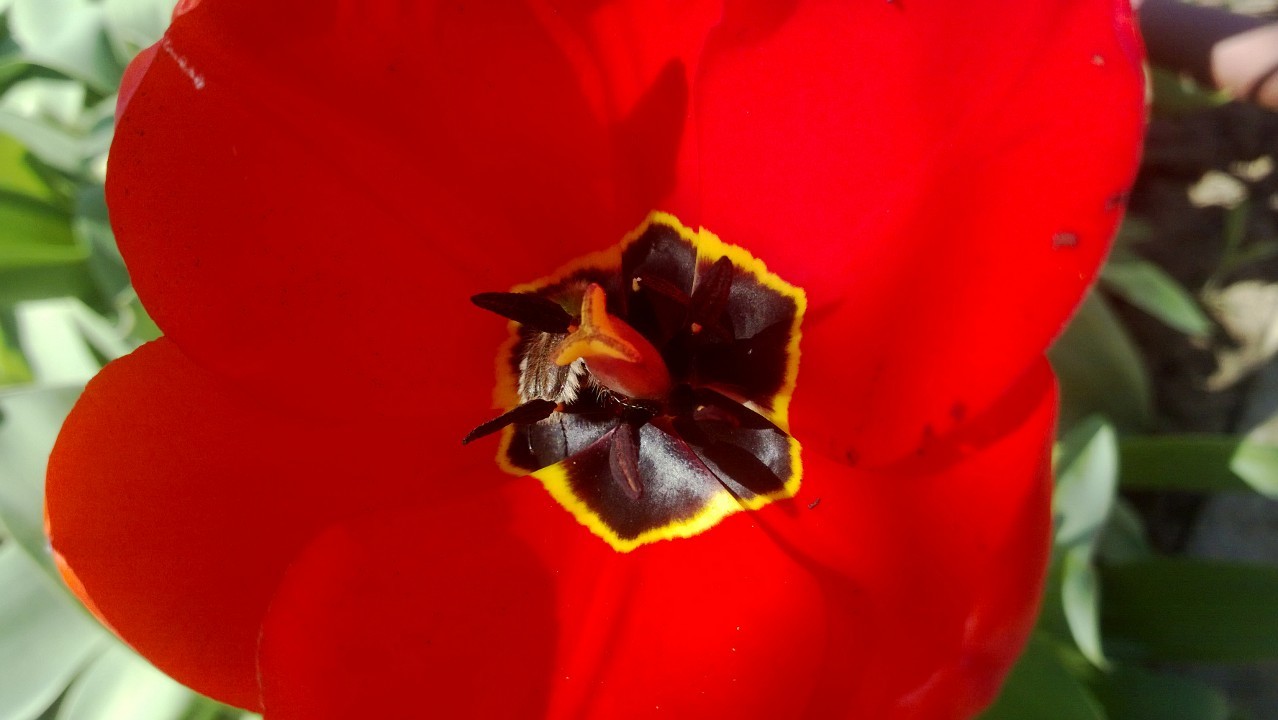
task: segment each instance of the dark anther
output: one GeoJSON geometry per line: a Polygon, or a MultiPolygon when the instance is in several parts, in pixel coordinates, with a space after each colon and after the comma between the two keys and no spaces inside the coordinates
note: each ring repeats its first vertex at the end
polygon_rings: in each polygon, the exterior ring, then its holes
{"type": "Polygon", "coordinates": [[[537,295],[524,293],[486,292],[472,296],[471,300],[476,306],[494,313],[534,330],[547,333],[567,333],[572,320],[572,316],[557,303],[547,298],[537,295]]]}
{"type": "Polygon", "coordinates": [[[621,396],[613,396],[620,409],[620,416],[623,421],[639,426],[650,421],[664,410],[660,402],[636,398],[628,398],[621,396]]]}
{"type": "Polygon", "coordinates": [[[714,422],[734,427],[740,427],[740,422],[737,415],[724,408],[713,405],[700,405],[695,407],[691,415],[692,419],[699,423],[714,422]]]}
{"type": "Polygon", "coordinates": [[[683,440],[697,447],[701,457],[711,462],[738,484],[755,494],[766,494],[783,486],[784,482],[768,464],[764,462],[747,447],[734,440],[731,433],[724,433],[712,423],[700,423],[690,417],[675,418],[672,424],[683,440]]]}
{"type": "Polygon", "coordinates": [[[728,305],[733,278],[733,263],[726,257],[721,257],[702,276],[693,292],[689,310],[690,320],[706,327],[717,327],[720,318],[728,305]]]}
{"type": "Polygon", "coordinates": [[[641,275],[634,278],[634,283],[639,292],[649,292],[666,298],[681,306],[687,307],[691,301],[688,295],[681,289],[671,282],[661,277],[650,275],[641,275]]]}
{"type": "Polygon", "coordinates": [[[769,429],[783,435],[787,434],[765,416],[749,408],[737,401],[712,389],[706,388],[698,388],[693,390],[693,395],[697,404],[693,410],[694,420],[699,412],[707,412],[703,408],[714,408],[733,417],[731,422],[737,426],[760,430],[769,429]]]}
{"type": "Polygon", "coordinates": [[[520,405],[498,417],[482,424],[468,433],[462,441],[463,446],[477,439],[498,431],[512,424],[520,424],[525,425],[535,423],[550,416],[557,409],[557,402],[543,399],[536,399],[520,405]]]}
{"type": "Polygon", "coordinates": [[[639,468],[639,446],[638,429],[632,425],[624,422],[618,424],[613,433],[613,439],[609,451],[609,464],[612,476],[626,495],[632,500],[638,500],[643,490],[639,468]]]}

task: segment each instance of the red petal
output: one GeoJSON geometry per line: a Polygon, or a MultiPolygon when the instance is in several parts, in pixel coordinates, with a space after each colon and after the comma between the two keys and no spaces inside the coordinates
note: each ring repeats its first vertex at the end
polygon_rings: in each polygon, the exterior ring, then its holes
{"type": "MultiPolygon", "coordinates": [[[[240,706],[255,707],[258,699],[254,659],[262,615],[285,565],[313,534],[333,520],[373,508],[479,489],[448,485],[451,467],[491,464],[487,453],[463,453],[459,442],[467,426],[445,412],[431,425],[387,425],[351,413],[339,420],[318,421],[279,415],[232,391],[181,355],[172,343],[160,339],[109,365],[88,387],[64,426],[49,464],[46,514],[53,547],[81,585],[82,595],[120,636],[174,677],[207,694],[240,706]]],[[[485,377],[458,384],[482,394],[485,377]]]]}
{"type": "Polygon", "coordinates": [[[199,363],[304,404],[321,383],[383,411],[420,417],[430,412],[437,385],[458,367],[489,366],[496,345],[473,330],[479,317],[465,299],[479,290],[503,290],[547,272],[573,256],[614,243],[670,192],[689,92],[681,57],[690,55],[714,13],[705,10],[672,40],[659,36],[652,22],[616,38],[612,7],[567,8],[560,15],[541,5],[382,2],[199,3],[177,18],[120,120],[107,188],[113,221],[140,296],[166,333],[199,363]],[[633,37],[640,52],[630,57],[620,46],[633,37]],[[582,75],[593,60],[599,64],[592,79],[582,75]],[[607,48],[606,63],[591,53],[607,48]]]}
{"type": "Polygon", "coordinates": [[[887,470],[850,468],[816,453],[805,453],[805,477],[797,514],[760,513],[760,524],[787,540],[812,563],[834,605],[869,600],[867,632],[852,643],[830,643],[820,664],[816,716],[834,715],[840,701],[849,701],[857,716],[881,718],[959,718],[971,716],[990,701],[1023,646],[1036,615],[1050,544],[1050,452],[1057,398],[1052,374],[1042,358],[980,421],[970,424],[960,436],[931,443],[918,455],[887,470]],[[845,679],[854,672],[861,679],[853,687],[845,679]]]}
{"type": "Polygon", "coordinates": [[[734,2],[710,45],[695,86],[704,224],[726,240],[746,246],[782,277],[808,290],[810,306],[792,426],[808,449],[875,462],[900,458],[930,436],[944,435],[982,412],[1042,354],[1094,276],[1121,213],[1121,198],[1135,171],[1143,117],[1141,60],[1127,4],[1119,0],[1064,0],[1029,3],[933,3],[734,2]]]}
{"type": "Polygon", "coordinates": [[[690,717],[789,717],[966,718],[988,701],[1025,640],[1037,604],[1048,545],[1048,455],[1055,397],[1044,365],[998,404],[997,418],[962,445],[937,444],[932,455],[893,472],[870,473],[811,456],[802,498],[737,515],[702,535],[618,554],[580,527],[530,479],[517,480],[492,498],[368,518],[338,527],[311,546],[290,570],[264,627],[262,665],[267,710],[272,718],[402,717],[427,712],[443,716],[624,718],[661,712],[690,717]]]}
{"type": "Polygon", "coordinates": [[[172,19],[175,19],[198,6],[203,0],[178,0],[172,14],[172,19]]]}
{"type": "Polygon", "coordinates": [[[785,636],[813,643],[824,634],[820,616],[802,612],[822,602],[814,582],[762,533],[739,534],[735,553],[708,562],[690,546],[671,543],[658,555],[640,552],[621,557],[583,529],[530,478],[524,478],[487,503],[424,508],[408,514],[376,516],[333,531],[311,546],[289,573],[264,627],[262,665],[266,709],[273,720],[409,716],[427,712],[444,717],[626,717],[664,704],[679,715],[694,706],[714,716],[733,716],[776,697],[778,686],[800,683],[786,692],[804,694],[804,676],[814,669],[799,645],[773,640],[785,636]],[[714,666],[687,668],[711,650],[717,655],[714,666]],[[727,673],[742,673],[741,685],[723,683],[727,673]],[[687,584],[690,565],[697,565],[695,583],[687,584]],[[767,683],[749,676],[767,668],[767,683]],[[534,544],[555,554],[539,559],[534,544]]]}
{"type": "Polygon", "coordinates": [[[157,44],[144,49],[129,62],[123,74],[117,97],[115,115],[117,122],[125,111],[134,93],[154,61],[160,48],[157,44]]]}
{"type": "Polygon", "coordinates": [[[432,504],[415,513],[384,514],[348,527],[335,527],[312,544],[291,569],[271,608],[263,635],[261,660],[264,701],[272,720],[320,720],[324,718],[475,717],[536,717],[534,709],[545,705],[555,645],[552,584],[529,549],[504,529],[504,505],[496,494],[457,503],[432,504]]]}

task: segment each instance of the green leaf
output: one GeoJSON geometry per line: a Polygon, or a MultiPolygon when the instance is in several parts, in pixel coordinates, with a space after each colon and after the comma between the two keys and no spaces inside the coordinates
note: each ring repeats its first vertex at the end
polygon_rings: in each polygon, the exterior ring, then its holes
{"type": "Polygon", "coordinates": [[[1062,658],[1063,650],[1045,636],[1035,635],[1007,679],[996,702],[980,716],[980,720],[1105,720],[1106,715],[1089,691],[1070,671],[1062,658]]]}
{"type": "MultiPolygon", "coordinates": [[[[10,344],[1,327],[0,329],[0,390],[6,386],[29,383],[32,379],[30,370],[21,354],[14,349],[10,344]]],[[[4,461],[0,461],[1,468],[4,461]]],[[[0,419],[0,425],[4,420],[0,419]]]]}
{"type": "Polygon", "coordinates": [[[104,0],[103,5],[105,26],[118,58],[125,60],[131,59],[137,52],[159,40],[168,25],[176,0],[104,0]]]}
{"type": "Polygon", "coordinates": [[[1278,448],[1270,444],[1244,438],[1236,447],[1229,461],[1229,470],[1244,481],[1253,489],[1271,498],[1278,498],[1278,448]]]}
{"type": "Polygon", "coordinates": [[[103,9],[101,4],[84,0],[13,0],[8,16],[10,29],[14,40],[22,50],[24,58],[31,62],[53,69],[89,84],[101,92],[110,92],[118,85],[123,69],[113,54],[103,24],[103,9]]]}
{"type": "Polygon", "coordinates": [[[1056,642],[1067,643],[1072,642],[1072,631],[1065,616],[1063,602],[1061,602],[1064,572],[1063,553],[1054,550],[1049,566],[1044,589],[1044,597],[1035,626],[1035,632],[1049,636],[1056,642]]]}
{"type": "Polygon", "coordinates": [[[56,195],[43,180],[40,175],[33,170],[27,161],[27,153],[25,147],[16,139],[0,132],[0,190],[48,202],[55,202],[56,195]]]}
{"type": "Polygon", "coordinates": [[[1133,258],[1126,260],[1108,262],[1102,269],[1101,280],[1111,290],[1176,330],[1192,336],[1205,336],[1211,332],[1212,324],[1191,294],[1161,268],[1146,260],[1133,258]]]}
{"type": "Polygon", "coordinates": [[[1232,436],[1192,435],[1185,436],[1165,435],[1161,436],[1137,436],[1124,439],[1121,444],[1121,481],[1124,489],[1139,490],[1171,490],[1201,492],[1241,491],[1253,490],[1278,499],[1278,447],[1266,443],[1232,436]]]}
{"type": "Polygon", "coordinates": [[[1226,93],[1201,86],[1186,74],[1159,68],[1151,68],[1150,76],[1153,93],[1153,103],[1156,114],[1174,116],[1204,110],[1224,104],[1232,99],[1226,93]]]}
{"type": "Polygon", "coordinates": [[[14,84],[30,77],[39,70],[32,66],[20,61],[20,52],[10,38],[0,37],[0,96],[14,84]]]}
{"type": "Polygon", "coordinates": [[[56,715],[56,720],[179,720],[199,698],[194,693],[168,677],[123,645],[114,645],[92,661],[85,671],[70,688],[56,715]]]}
{"type": "Polygon", "coordinates": [[[145,342],[159,338],[163,333],[150,316],[135,294],[130,295],[129,301],[120,308],[123,328],[131,339],[137,342],[145,342]]]}
{"type": "Polygon", "coordinates": [[[1101,419],[1092,417],[1075,427],[1062,440],[1060,469],[1053,502],[1057,525],[1054,542],[1063,552],[1059,558],[1060,594],[1064,617],[1077,647],[1088,660],[1099,667],[1106,665],[1099,628],[1097,582],[1092,561],[1095,546],[1108,520],[1115,498],[1118,464],[1116,435],[1112,427],[1101,419]]]}
{"type": "Polygon", "coordinates": [[[114,236],[108,223],[79,215],[74,222],[75,233],[84,245],[91,248],[88,259],[88,265],[102,291],[115,298],[131,288],[131,280],[124,262],[116,246],[114,236]]]}
{"type": "Polygon", "coordinates": [[[1094,665],[1103,668],[1109,664],[1103,650],[1099,611],[1100,603],[1097,574],[1088,548],[1076,547],[1066,552],[1063,557],[1061,595],[1062,608],[1072,637],[1080,652],[1094,665]]]}
{"type": "Polygon", "coordinates": [[[70,215],[65,211],[44,201],[0,190],[0,268],[7,270],[43,265],[60,265],[87,261],[89,253],[77,243],[72,232],[70,215]]]}
{"type": "Polygon", "coordinates": [[[104,160],[113,132],[114,96],[109,96],[86,106],[88,98],[83,84],[70,80],[35,77],[14,83],[0,99],[0,130],[16,138],[32,154],[65,175],[101,182],[104,160]]]}
{"type": "Polygon", "coordinates": [[[1274,244],[1269,242],[1247,243],[1248,221],[1252,214],[1252,201],[1248,197],[1236,206],[1227,210],[1222,234],[1224,245],[1215,269],[1205,284],[1205,290],[1215,290],[1220,287],[1225,279],[1234,275],[1238,270],[1272,255],[1274,244]]]}
{"type": "Polygon", "coordinates": [[[1102,426],[1108,424],[1107,419],[1100,415],[1091,415],[1069,425],[1062,423],[1058,429],[1058,438],[1053,450],[1053,466],[1059,485],[1060,475],[1068,470],[1077,462],[1102,426]]]}
{"type": "Polygon", "coordinates": [[[133,349],[120,330],[73,297],[23,302],[18,306],[15,313],[23,350],[35,377],[42,383],[56,385],[84,383],[97,373],[104,362],[123,356],[133,349]]]}
{"type": "Polygon", "coordinates": [[[1110,654],[1162,661],[1249,661],[1278,657],[1278,567],[1186,559],[1159,558],[1102,568],[1102,620],[1110,654]]]}
{"type": "Polygon", "coordinates": [[[35,265],[60,264],[85,261],[89,253],[77,243],[72,231],[70,208],[32,168],[21,145],[11,137],[0,135],[0,269],[17,269],[35,265]]]}
{"type": "Polygon", "coordinates": [[[1228,720],[1230,713],[1229,705],[1221,695],[1207,686],[1184,677],[1159,675],[1134,667],[1120,667],[1109,673],[1098,673],[1090,686],[1110,717],[1122,720],[1228,720]]]}
{"type": "Polygon", "coordinates": [[[54,78],[33,77],[11,87],[3,96],[3,106],[24,117],[49,123],[59,127],[69,128],[77,125],[85,107],[87,92],[83,84],[73,80],[54,78]]]}
{"type": "Polygon", "coordinates": [[[1152,555],[1145,526],[1139,514],[1121,497],[1116,497],[1110,515],[1095,551],[1095,555],[1103,561],[1112,563],[1129,562],[1146,559],[1152,555]]]}
{"type": "Polygon", "coordinates": [[[1206,492],[1247,490],[1246,484],[1229,470],[1229,462],[1241,439],[1229,436],[1193,435],[1161,435],[1157,436],[1131,436],[1123,439],[1120,446],[1120,476],[1123,489],[1131,490],[1172,490],[1206,492]]]}
{"type": "Polygon", "coordinates": [[[33,153],[38,156],[45,162],[63,172],[75,175],[82,173],[85,168],[86,153],[80,137],[76,133],[59,126],[51,121],[27,117],[10,109],[0,108],[0,131],[16,138],[33,153]]]}
{"type": "Polygon", "coordinates": [[[1105,524],[1112,505],[1117,483],[1118,461],[1118,445],[1114,429],[1102,419],[1093,417],[1075,427],[1061,441],[1062,454],[1053,502],[1055,515],[1058,519],[1056,543],[1063,546],[1086,545],[1090,547],[1105,524]]]}
{"type": "Polygon", "coordinates": [[[51,582],[15,544],[0,545],[0,669],[0,716],[6,720],[34,720],[59,696],[82,665],[108,642],[107,634],[65,594],[51,586],[51,582]]]}
{"type": "Polygon", "coordinates": [[[82,298],[96,306],[106,306],[107,300],[100,291],[86,263],[66,264],[5,269],[0,267],[0,307],[11,307],[22,301],[38,298],[49,298],[70,296],[82,298]]]}
{"type": "Polygon", "coordinates": [[[1132,342],[1102,298],[1094,291],[1087,296],[1070,324],[1047,354],[1059,378],[1062,394],[1061,425],[1068,428],[1091,414],[1102,414],[1122,430],[1139,430],[1150,426],[1152,417],[1150,386],[1140,357],[1132,342]]]}

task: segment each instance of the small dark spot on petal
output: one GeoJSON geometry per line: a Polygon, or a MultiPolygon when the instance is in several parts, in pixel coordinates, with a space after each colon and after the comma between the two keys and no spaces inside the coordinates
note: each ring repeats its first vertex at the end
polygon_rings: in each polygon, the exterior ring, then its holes
{"type": "Polygon", "coordinates": [[[1052,246],[1057,249],[1064,248],[1070,248],[1077,247],[1079,243],[1079,237],[1077,233],[1062,231],[1054,234],[1052,240],[1052,246]]]}
{"type": "Polygon", "coordinates": [[[953,420],[957,423],[962,422],[966,416],[967,412],[967,408],[966,405],[960,402],[955,402],[950,409],[950,413],[953,420]]]}
{"type": "Polygon", "coordinates": [[[856,465],[859,461],[860,457],[858,452],[855,449],[849,448],[844,451],[844,460],[849,465],[856,465]]]}
{"type": "Polygon", "coordinates": [[[821,498],[817,497],[807,506],[809,510],[813,510],[821,503],[821,498]]]}

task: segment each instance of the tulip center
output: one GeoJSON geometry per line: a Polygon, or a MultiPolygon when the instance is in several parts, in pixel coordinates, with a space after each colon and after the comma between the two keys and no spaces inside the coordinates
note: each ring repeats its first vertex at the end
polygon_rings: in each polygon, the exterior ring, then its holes
{"type": "Polygon", "coordinates": [[[796,493],[801,473],[799,444],[788,433],[788,407],[798,371],[800,327],[805,306],[804,292],[780,279],[746,251],[723,242],[706,230],[692,231],[668,214],[655,213],[611,250],[578,261],[550,276],[508,292],[480,293],[474,304],[514,321],[499,367],[497,397],[506,398],[507,412],[473,430],[463,442],[501,431],[498,463],[511,472],[532,475],[587,528],[622,553],[661,539],[687,538],[708,530],[736,511],[753,510],[796,493]]]}

